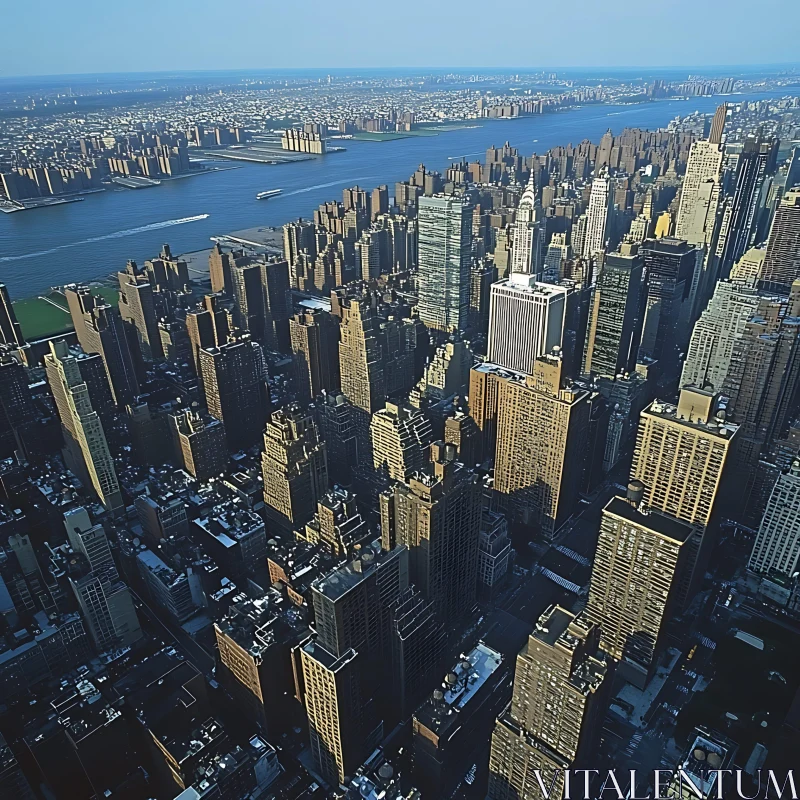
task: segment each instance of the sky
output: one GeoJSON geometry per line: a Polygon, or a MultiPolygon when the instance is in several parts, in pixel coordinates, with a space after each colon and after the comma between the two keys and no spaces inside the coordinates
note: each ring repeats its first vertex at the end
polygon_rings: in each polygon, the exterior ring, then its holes
{"type": "Polygon", "coordinates": [[[789,0],[549,0],[140,0],[130,3],[105,0],[0,0],[0,13],[6,33],[0,53],[0,77],[86,73],[295,68],[440,67],[498,67],[523,68],[695,66],[797,63],[800,2],[789,0]]]}

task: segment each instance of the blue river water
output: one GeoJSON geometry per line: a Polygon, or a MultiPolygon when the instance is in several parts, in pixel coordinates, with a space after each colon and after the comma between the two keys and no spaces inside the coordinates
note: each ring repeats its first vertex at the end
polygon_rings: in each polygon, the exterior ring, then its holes
{"type": "MultiPolygon", "coordinates": [[[[117,189],[86,196],[84,201],[0,215],[0,282],[6,283],[13,299],[43,293],[51,286],[103,276],[123,267],[129,257],[141,262],[156,255],[165,241],[176,254],[210,247],[209,237],[256,226],[278,226],[299,216],[309,217],[320,202],[341,197],[341,189],[357,184],[369,188],[386,183],[393,195],[393,183],[407,179],[419,164],[444,172],[451,160],[483,158],[486,148],[508,141],[526,155],[587,138],[596,142],[609,127],[617,134],[625,127],[659,128],[679,114],[713,111],[723,98],[708,97],[625,106],[588,106],[554,114],[503,121],[485,121],[437,135],[382,142],[345,140],[346,151],[299,163],[276,165],[247,164],[240,167],[167,182],[157,187],[138,190],[117,189]],[[257,192],[281,187],[282,195],[263,201],[255,200],[257,192]]],[[[773,95],[766,93],[745,95],[749,101],[773,95]]]]}

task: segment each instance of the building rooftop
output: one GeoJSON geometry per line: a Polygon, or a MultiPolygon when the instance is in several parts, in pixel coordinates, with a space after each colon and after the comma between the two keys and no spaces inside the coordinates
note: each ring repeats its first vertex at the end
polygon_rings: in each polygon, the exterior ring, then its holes
{"type": "Polygon", "coordinates": [[[256,658],[260,657],[271,645],[289,642],[293,643],[308,633],[308,628],[296,606],[288,601],[276,590],[270,589],[261,597],[251,600],[242,595],[235,598],[226,615],[215,624],[219,630],[256,658]]]}
{"type": "Polygon", "coordinates": [[[462,657],[446,675],[440,689],[435,690],[430,698],[415,713],[415,717],[429,729],[440,732],[454,724],[458,714],[466,710],[470,703],[498,672],[504,660],[501,654],[482,642],[462,657]]]}
{"type": "Polygon", "coordinates": [[[707,422],[700,419],[691,419],[684,415],[679,414],[679,406],[671,403],[667,403],[656,399],[647,407],[643,413],[656,417],[677,422],[688,427],[720,439],[731,439],[738,430],[739,426],[726,421],[724,414],[720,417],[719,413],[715,416],[710,418],[707,422]]]}
{"type": "Polygon", "coordinates": [[[644,508],[638,509],[625,499],[618,496],[611,499],[607,504],[604,510],[631,523],[648,529],[662,536],[682,543],[688,540],[696,529],[691,525],[657,511],[644,508]]]}
{"type": "Polygon", "coordinates": [[[736,744],[720,734],[714,733],[699,728],[694,730],[694,736],[688,737],[691,744],[680,768],[692,779],[692,783],[700,789],[703,797],[708,797],[717,781],[716,770],[727,768],[733,759],[737,748],[736,744]]]}
{"type": "Polygon", "coordinates": [[[386,551],[381,548],[380,538],[359,549],[356,556],[350,561],[335,569],[327,575],[314,581],[312,588],[330,599],[338,599],[360,583],[367,577],[381,564],[387,560],[396,556],[397,548],[391,551],[386,551]]]}

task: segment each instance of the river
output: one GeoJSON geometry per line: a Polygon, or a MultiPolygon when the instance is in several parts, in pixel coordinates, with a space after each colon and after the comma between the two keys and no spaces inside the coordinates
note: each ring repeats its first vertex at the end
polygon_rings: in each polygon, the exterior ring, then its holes
{"type": "MultiPolygon", "coordinates": [[[[739,98],[704,97],[627,106],[588,106],[548,115],[471,123],[477,126],[442,132],[438,135],[380,142],[345,140],[346,151],[303,162],[278,165],[247,164],[237,168],[166,182],[157,187],[138,190],[117,189],[90,195],[78,202],[0,215],[0,281],[6,283],[13,299],[44,293],[50,286],[101,277],[123,267],[129,257],[140,261],[156,256],[165,241],[178,253],[208,248],[210,236],[257,226],[278,226],[299,216],[309,217],[320,202],[341,197],[341,190],[356,183],[368,188],[387,183],[393,195],[393,183],[407,179],[419,164],[444,172],[450,160],[483,158],[487,147],[508,141],[526,155],[587,138],[597,142],[608,127],[618,134],[624,127],[660,128],[677,115],[713,111],[722,100],[739,98]],[[281,187],[283,194],[265,201],[256,201],[256,193],[281,187]]],[[[741,96],[749,101],[775,95],[766,93],[741,96]]]]}

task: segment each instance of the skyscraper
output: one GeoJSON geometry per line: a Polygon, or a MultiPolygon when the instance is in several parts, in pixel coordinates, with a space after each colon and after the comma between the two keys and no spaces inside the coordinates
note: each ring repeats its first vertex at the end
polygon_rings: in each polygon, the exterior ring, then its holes
{"type": "Polygon", "coordinates": [[[641,250],[644,257],[644,265],[647,277],[647,294],[641,339],[640,353],[654,359],[663,361],[668,373],[678,356],[676,349],[679,343],[688,337],[689,305],[694,274],[697,267],[697,250],[684,241],[669,237],[646,240],[641,250]]]}
{"type": "Polygon", "coordinates": [[[259,441],[270,410],[270,403],[266,369],[260,345],[245,335],[218,347],[200,350],[199,358],[202,384],[209,413],[224,424],[228,444],[232,451],[249,448],[259,441]]]}
{"type": "Polygon", "coordinates": [[[221,421],[212,417],[206,418],[199,413],[185,409],[168,415],[168,424],[173,441],[173,449],[178,465],[199,481],[205,481],[224,472],[228,462],[228,451],[224,426],[221,421]]]}
{"type": "Polygon", "coordinates": [[[17,320],[7,288],[4,283],[0,283],[0,344],[11,345],[9,346],[19,347],[23,346],[25,342],[20,326],[17,320]]]}
{"type": "Polygon", "coordinates": [[[593,566],[586,619],[600,628],[602,649],[620,664],[620,674],[641,689],[647,684],[665,646],[665,625],[682,610],[687,586],[684,579],[692,567],[692,548],[696,530],[689,524],[637,505],[643,486],[633,482],[627,500],[616,496],[607,503],[602,513],[599,538],[593,566]]]}
{"type": "Polygon", "coordinates": [[[789,470],[779,476],[773,488],[756,536],[748,564],[749,569],[762,574],[774,572],[790,577],[796,573],[800,559],[800,461],[794,460],[789,470]]]}
{"type": "Polygon", "coordinates": [[[501,377],[497,399],[497,440],[494,489],[509,496],[513,515],[524,523],[536,526],[544,536],[550,537],[573,511],[578,498],[580,478],[583,469],[590,414],[589,392],[576,386],[562,384],[562,359],[557,356],[543,356],[536,360],[532,377],[514,373],[501,377]]]}
{"type": "Polygon", "coordinates": [[[323,309],[315,308],[295,314],[289,321],[289,327],[294,377],[298,400],[309,403],[323,392],[334,394],[340,390],[340,377],[338,351],[339,333],[337,321],[329,312],[323,309]]]}
{"type": "Polygon", "coordinates": [[[342,784],[345,775],[352,775],[383,738],[385,693],[380,691],[390,675],[390,607],[408,586],[407,550],[401,547],[386,551],[377,541],[362,549],[356,558],[315,582],[312,589],[317,635],[299,650],[303,682],[303,700],[308,718],[312,758],[322,777],[332,785],[342,784]]]}
{"type": "Polygon", "coordinates": [[[119,310],[123,321],[132,326],[141,351],[142,358],[147,362],[162,360],[164,356],[158,329],[158,316],[156,311],[153,288],[148,278],[138,267],[135,261],[127,261],[126,270],[118,273],[120,292],[119,310]]]}
{"type": "Polygon", "coordinates": [[[262,454],[262,472],[264,488],[265,515],[279,526],[290,530],[303,525],[313,517],[318,502],[328,489],[328,473],[325,443],[320,440],[317,426],[311,414],[296,406],[274,412],[266,427],[264,435],[264,450],[262,454]]]}
{"type": "Polygon", "coordinates": [[[437,195],[432,197],[421,197],[419,201],[418,220],[419,239],[418,306],[420,319],[429,327],[441,331],[465,330],[468,324],[470,296],[470,268],[472,256],[472,208],[468,200],[462,197],[437,195]]]}
{"type": "Polygon", "coordinates": [[[734,342],[728,371],[721,390],[729,398],[728,411],[733,421],[740,425],[737,461],[742,466],[755,463],[766,447],[786,432],[791,417],[800,369],[800,281],[796,281],[791,288],[789,298],[761,297],[755,314],[746,322],[742,335],[734,342]]]}
{"type": "Polygon", "coordinates": [[[489,800],[539,800],[542,796],[542,784],[549,789],[551,798],[563,796],[565,770],[590,767],[605,708],[605,698],[610,681],[605,656],[598,648],[599,632],[596,627],[558,606],[551,606],[539,619],[525,646],[517,655],[512,702],[497,720],[492,737],[489,765],[489,800]]]}
{"type": "Polygon", "coordinates": [[[694,325],[679,386],[691,385],[703,388],[711,387],[715,391],[721,391],[730,366],[735,342],[742,337],[748,320],[756,311],[760,300],[756,288],[728,280],[720,280],[708,305],[694,325]]]}
{"type": "Polygon", "coordinates": [[[268,349],[283,353],[289,353],[289,320],[291,313],[291,306],[289,264],[286,260],[277,258],[267,258],[261,262],[261,281],[263,286],[265,319],[264,330],[264,344],[268,349]]]}
{"type": "Polygon", "coordinates": [[[64,288],[64,292],[72,318],[79,344],[85,353],[99,353],[102,357],[115,403],[121,407],[131,403],[139,393],[139,385],[136,373],[136,361],[130,348],[128,339],[119,312],[100,297],[93,295],[89,286],[72,285],[64,288]]]}
{"type": "Polygon", "coordinates": [[[234,300],[234,324],[242,331],[249,333],[255,341],[264,344],[265,326],[264,289],[262,282],[261,265],[256,262],[245,261],[241,263],[234,263],[230,270],[232,295],[234,300]]]}
{"type": "Polygon", "coordinates": [[[402,544],[409,550],[410,580],[434,606],[438,619],[447,622],[459,618],[472,608],[476,597],[481,516],[481,489],[476,475],[455,460],[455,446],[437,442],[432,445],[430,466],[415,472],[380,496],[383,547],[402,544]]]}
{"type": "Polygon", "coordinates": [[[40,423],[36,407],[33,402],[26,369],[14,356],[0,347],[0,459],[10,456],[17,450],[29,456],[38,449],[37,442],[37,428],[40,423]]]}
{"type": "Polygon", "coordinates": [[[725,421],[724,414],[715,411],[713,393],[686,386],[681,390],[678,406],[654,400],[641,414],[630,478],[643,482],[645,488],[643,500],[646,506],[666,513],[688,523],[704,528],[710,523],[718,502],[720,486],[738,426],[725,421]]]}
{"type": "Polygon", "coordinates": [[[513,232],[511,262],[511,273],[520,273],[540,278],[543,264],[544,244],[543,212],[536,195],[535,174],[532,169],[529,181],[522,195],[517,209],[515,221],[512,226],[513,232]]]}
{"type": "Polygon", "coordinates": [[[612,207],[613,189],[611,178],[605,173],[600,175],[593,180],[586,215],[586,228],[581,253],[586,259],[606,250],[606,241],[609,237],[609,225],[612,207]]]}
{"type": "Polygon", "coordinates": [[[703,245],[708,249],[711,245],[714,236],[722,187],[722,174],[724,151],[721,143],[727,107],[724,103],[716,110],[709,139],[696,141],[692,144],[682,187],[676,223],[675,236],[688,242],[693,245],[703,245]]]}
{"type": "Polygon", "coordinates": [[[349,296],[343,291],[336,304],[340,325],[339,360],[342,392],[354,406],[369,415],[383,406],[386,396],[385,360],[381,334],[381,320],[367,297],[349,296]]]}
{"type": "Polygon", "coordinates": [[[219,307],[218,300],[220,295],[212,294],[204,296],[201,307],[187,312],[186,317],[186,325],[191,355],[196,372],[200,377],[199,353],[201,349],[219,347],[226,343],[231,328],[228,310],[219,307]]]}
{"type": "Polygon", "coordinates": [[[623,243],[617,252],[608,254],[592,294],[582,372],[614,379],[619,373],[632,371],[636,363],[646,287],[643,281],[643,257],[638,251],[638,245],[623,243]]]}
{"type": "Polygon", "coordinates": [[[691,558],[687,566],[685,583],[681,590],[683,602],[691,600],[705,572],[707,562],[715,540],[715,526],[721,507],[720,499],[725,488],[722,478],[730,479],[732,447],[739,431],[738,426],[725,422],[724,413],[714,412],[714,394],[691,387],[681,389],[678,406],[655,401],[641,413],[630,478],[640,481],[644,487],[642,499],[645,506],[665,513],[695,527],[694,539],[689,543],[691,558]]]}
{"type": "Polygon", "coordinates": [[[64,443],[64,455],[67,466],[90,487],[104,506],[110,510],[120,508],[123,504],[112,457],[110,453],[99,414],[93,409],[87,384],[82,376],[78,358],[69,351],[66,341],[50,342],[50,353],[44,357],[46,375],[60,417],[64,443]]]}
{"type": "Polygon", "coordinates": [[[492,363],[527,374],[532,374],[537,357],[551,353],[554,347],[561,347],[565,320],[568,291],[562,287],[537,282],[534,275],[518,272],[510,275],[508,279],[492,284],[491,291],[488,345],[488,358],[492,363]]]}
{"type": "Polygon", "coordinates": [[[800,189],[787,192],[776,209],[767,244],[762,273],[763,280],[770,290],[787,292],[794,281],[800,279],[800,189]]]}
{"type": "Polygon", "coordinates": [[[727,277],[733,264],[740,258],[747,248],[753,244],[752,237],[758,200],[764,178],[774,160],[778,142],[773,139],[763,139],[759,137],[748,137],[738,158],[732,195],[726,202],[726,207],[723,215],[716,253],[719,263],[719,276],[727,277]]]}

